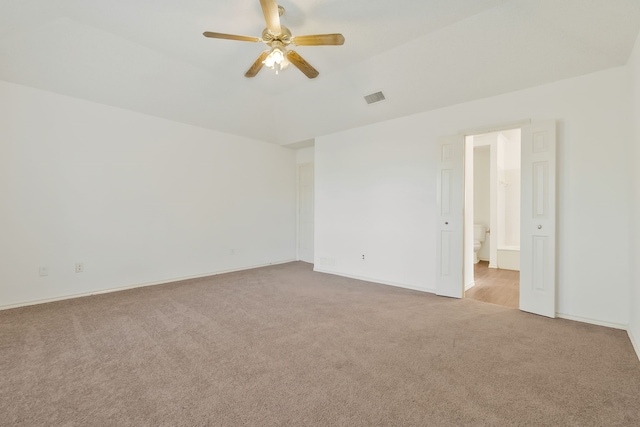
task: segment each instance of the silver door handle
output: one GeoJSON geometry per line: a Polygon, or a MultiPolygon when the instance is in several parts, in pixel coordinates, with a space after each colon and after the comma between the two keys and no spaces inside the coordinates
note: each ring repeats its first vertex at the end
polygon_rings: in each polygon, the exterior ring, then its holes
{"type": "Polygon", "coordinates": [[[538,225],[537,229],[538,227],[538,229],[542,229],[542,225],[538,225]]]}

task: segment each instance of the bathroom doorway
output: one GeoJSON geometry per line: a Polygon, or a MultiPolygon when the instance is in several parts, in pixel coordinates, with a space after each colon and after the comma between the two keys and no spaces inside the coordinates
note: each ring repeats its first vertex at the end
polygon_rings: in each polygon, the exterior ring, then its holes
{"type": "Polygon", "coordinates": [[[519,309],[520,277],[520,227],[521,191],[521,129],[512,129],[467,136],[465,140],[465,236],[464,241],[465,265],[465,297],[481,301],[519,309]]]}

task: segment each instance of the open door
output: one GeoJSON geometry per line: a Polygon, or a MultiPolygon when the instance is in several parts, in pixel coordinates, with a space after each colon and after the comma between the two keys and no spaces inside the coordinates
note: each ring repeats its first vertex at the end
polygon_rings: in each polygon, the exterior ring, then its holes
{"type": "Polygon", "coordinates": [[[437,215],[437,250],[436,294],[449,297],[462,298],[464,285],[463,278],[463,229],[464,185],[463,181],[464,169],[464,135],[458,135],[438,138],[438,156],[437,199],[438,210],[437,215]]]}
{"type": "Polygon", "coordinates": [[[522,127],[521,211],[520,310],[554,318],[556,314],[556,141],[555,120],[529,124],[522,127]]]}

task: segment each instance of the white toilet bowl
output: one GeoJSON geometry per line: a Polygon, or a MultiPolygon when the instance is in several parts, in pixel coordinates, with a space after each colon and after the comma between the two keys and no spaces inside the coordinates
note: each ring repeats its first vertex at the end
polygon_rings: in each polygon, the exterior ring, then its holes
{"type": "Polygon", "coordinates": [[[474,264],[478,263],[479,261],[478,257],[478,253],[482,246],[482,244],[485,240],[486,236],[486,227],[479,224],[474,224],[474,264]]]}

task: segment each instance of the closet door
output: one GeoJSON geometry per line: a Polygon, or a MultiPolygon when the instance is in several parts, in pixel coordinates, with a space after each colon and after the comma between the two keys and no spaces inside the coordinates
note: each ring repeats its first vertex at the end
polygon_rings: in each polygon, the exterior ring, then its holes
{"type": "Polygon", "coordinates": [[[314,262],[314,163],[307,163],[298,166],[298,259],[310,263],[314,262]]]}

